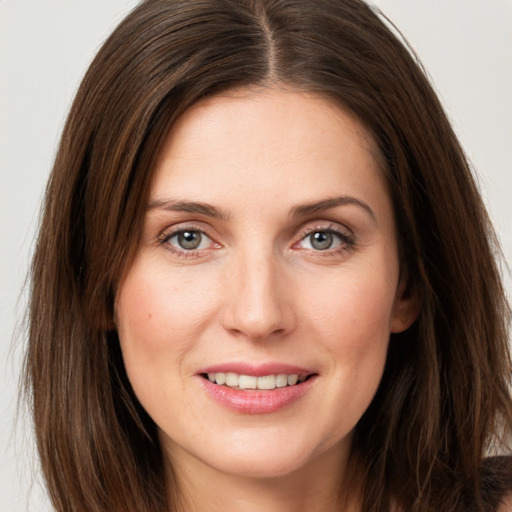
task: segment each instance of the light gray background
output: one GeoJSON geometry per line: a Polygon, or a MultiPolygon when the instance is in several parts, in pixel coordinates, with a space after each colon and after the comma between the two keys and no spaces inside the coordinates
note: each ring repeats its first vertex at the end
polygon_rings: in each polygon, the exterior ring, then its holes
{"type": "MultiPolygon", "coordinates": [[[[50,509],[40,487],[29,424],[22,413],[16,428],[14,422],[23,336],[12,350],[11,343],[16,324],[21,321],[25,304],[21,290],[35,236],[40,202],[69,104],[87,65],[103,40],[128,11],[136,5],[136,0],[0,0],[0,512],[42,512],[50,509]]],[[[482,191],[496,225],[508,264],[512,259],[512,0],[374,0],[406,36],[423,61],[432,78],[468,154],[477,170],[482,191]]],[[[506,283],[510,294],[512,280],[507,276],[506,283]]]]}

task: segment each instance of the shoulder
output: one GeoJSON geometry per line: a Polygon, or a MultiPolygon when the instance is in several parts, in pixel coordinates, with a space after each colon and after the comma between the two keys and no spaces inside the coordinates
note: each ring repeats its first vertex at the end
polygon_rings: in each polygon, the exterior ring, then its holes
{"type": "Polygon", "coordinates": [[[481,495],[485,502],[489,505],[489,509],[498,512],[512,512],[512,456],[498,456],[496,457],[490,457],[484,460],[481,469],[481,495]]]}

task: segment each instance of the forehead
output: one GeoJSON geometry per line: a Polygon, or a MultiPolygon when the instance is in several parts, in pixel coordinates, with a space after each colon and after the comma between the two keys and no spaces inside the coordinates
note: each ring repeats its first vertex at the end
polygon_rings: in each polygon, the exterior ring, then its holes
{"type": "Polygon", "coordinates": [[[163,146],[154,173],[150,196],[151,201],[170,195],[189,196],[207,202],[225,201],[237,195],[243,195],[247,201],[263,191],[268,202],[276,198],[282,201],[309,202],[338,193],[360,193],[364,188],[367,196],[387,194],[387,185],[379,165],[374,143],[370,134],[355,117],[330,101],[318,95],[284,89],[245,89],[231,92],[203,100],[187,110],[172,127],[163,146]]]}
{"type": "MultiPolygon", "coordinates": [[[[323,147],[312,140],[315,135],[322,137],[328,143],[330,138],[340,136],[340,129],[354,141],[356,140],[376,161],[381,158],[372,136],[359,120],[347,109],[322,95],[285,88],[254,87],[235,89],[200,101],[188,108],[173,125],[165,143],[160,157],[166,159],[172,150],[174,158],[180,158],[180,150],[185,150],[181,156],[185,156],[188,152],[187,142],[193,144],[201,139],[202,145],[194,147],[194,152],[199,156],[203,150],[208,151],[208,142],[212,140],[213,130],[234,142],[250,132],[254,149],[263,150],[274,150],[285,142],[294,145],[296,150],[303,148],[304,138],[316,143],[316,147],[310,145],[306,150],[325,151],[327,145],[323,147]],[[269,140],[268,133],[274,134],[283,127],[280,137],[269,140]]],[[[344,142],[338,137],[338,145],[344,142]]]]}

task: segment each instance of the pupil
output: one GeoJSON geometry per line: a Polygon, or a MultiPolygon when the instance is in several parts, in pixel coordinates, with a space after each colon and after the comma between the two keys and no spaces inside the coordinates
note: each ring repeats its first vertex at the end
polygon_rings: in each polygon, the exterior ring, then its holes
{"type": "Polygon", "coordinates": [[[192,250],[197,248],[200,244],[201,240],[201,236],[199,233],[195,232],[184,231],[178,235],[178,241],[180,246],[184,249],[192,250]]]}
{"type": "Polygon", "coordinates": [[[310,235],[310,240],[312,247],[318,250],[324,250],[330,248],[333,242],[333,237],[332,233],[326,232],[317,232],[310,235]]]}

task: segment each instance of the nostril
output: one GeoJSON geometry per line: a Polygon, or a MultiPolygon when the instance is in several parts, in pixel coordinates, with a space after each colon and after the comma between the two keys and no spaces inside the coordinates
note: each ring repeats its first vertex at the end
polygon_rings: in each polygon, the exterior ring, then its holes
{"type": "Polygon", "coordinates": [[[284,291],[282,280],[278,283],[273,271],[268,270],[266,275],[254,271],[254,264],[252,268],[246,260],[243,269],[236,273],[238,279],[233,284],[233,294],[227,298],[222,316],[223,325],[232,335],[241,336],[253,341],[263,341],[270,337],[280,337],[293,330],[295,323],[295,316],[290,299],[284,291]]]}

